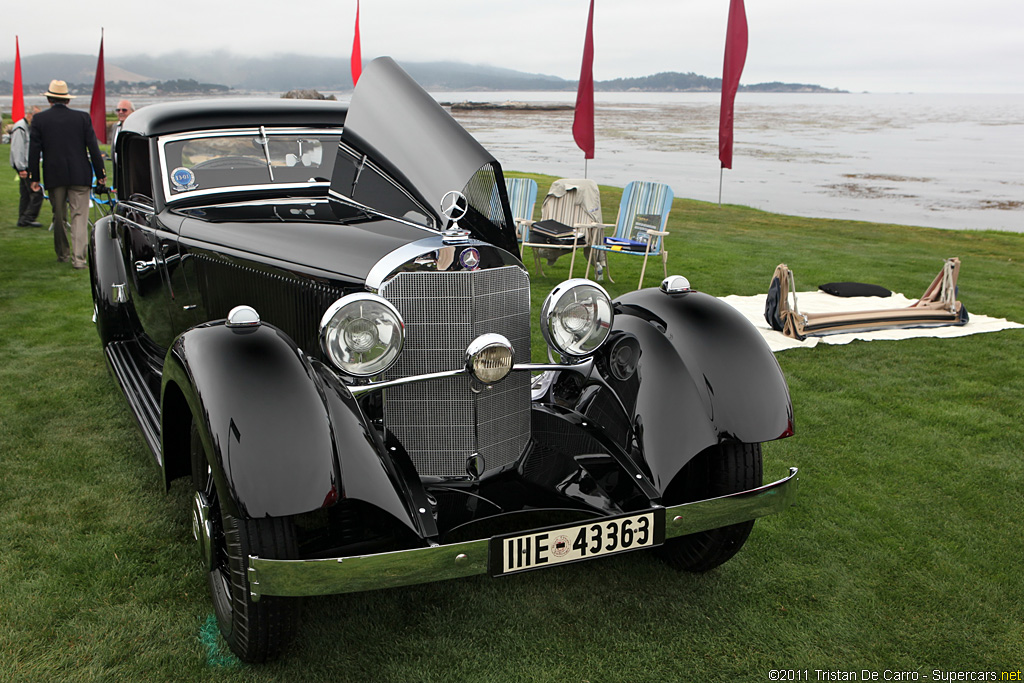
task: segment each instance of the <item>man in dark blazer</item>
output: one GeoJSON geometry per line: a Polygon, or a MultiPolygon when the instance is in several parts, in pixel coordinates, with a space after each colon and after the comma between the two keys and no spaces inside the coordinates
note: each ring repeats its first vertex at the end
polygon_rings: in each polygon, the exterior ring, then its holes
{"type": "Polygon", "coordinates": [[[104,184],[106,172],[89,113],[70,109],[67,105],[71,97],[65,81],[53,80],[45,94],[52,108],[34,115],[30,131],[29,162],[29,177],[34,191],[40,188],[40,154],[42,158],[42,179],[45,183],[53,211],[54,246],[58,261],[66,262],[70,259],[74,268],[83,270],[87,265],[88,233],[88,217],[91,182],[94,174],[98,184],[104,184]],[[71,245],[70,250],[65,230],[66,216],[66,205],[70,205],[71,245]]]}

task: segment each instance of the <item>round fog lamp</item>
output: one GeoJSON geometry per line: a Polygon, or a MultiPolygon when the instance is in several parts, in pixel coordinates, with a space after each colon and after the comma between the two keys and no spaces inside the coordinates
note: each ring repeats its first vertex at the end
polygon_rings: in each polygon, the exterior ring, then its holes
{"type": "Polygon", "coordinates": [[[593,354],[604,342],[611,331],[613,316],[611,301],[606,291],[598,284],[586,279],[571,279],[560,284],[549,294],[541,309],[541,331],[548,344],[564,356],[579,357],[593,354]]]}
{"type": "Polygon", "coordinates": [[[397,360],[404,343],[404,322],[398,310],[387,299],[368,293],[359,293],[346,296],[338,300],[328,308],[320,322],[320,343],[325,354],[336,367],[346,374],[356,377],[372,377],[385,371],[397,360]]]}
{"type": "Polygon", "coordinates": [[[474,340],[467,349],[466,354],[467,367],[472,375],[483,384],[491,385],[505,378],[511,370],[514,362],[514,352],[511,344],[508,339],[499,334],[484,334],[474,340]]]}

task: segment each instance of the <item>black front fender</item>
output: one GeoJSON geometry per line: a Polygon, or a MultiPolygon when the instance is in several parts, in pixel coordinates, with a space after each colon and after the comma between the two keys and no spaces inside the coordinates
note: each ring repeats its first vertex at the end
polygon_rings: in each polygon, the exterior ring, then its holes
{"type": "MultiPolygon", "coordinates": [[[[179,336],[168,351],[164,365],[162,403],[166,405],[174,388],[180,391],[192,412],[211,460],[210,465],[220,490],[228,492],[226,503],[232,513],[250,517],[279,516],[307,512],[337,498],[339,481],[334,440],[327,412],[314,384],[307,360],[277,329],[267,325],[246,329],[233,329],[218,323],[196,327],[179,336]]],[[[164,409],[162,432],[167,433],[169,410],[164,409]]]]}
{"type": "Polygon", "coordinates": [[[217,486],[228,493],[226,503],[233,514],[254,517],[295,515],[330,506],[345,495],[372,503],[412,528],[406,505],[387,472],[366,421],[355,402],[340,383],[327,387],[314,363],[281,331],[267,323],[249,329],[229,328],[223,322],[201,325],[182,334],[169,349],[163,369],[163,429],[165,446],[169,440],[166,434],[175,420],[167,406],[174,401],[186,405],[197,421],[217,486]]]}
{"type": "Polygon", "coordinates": [[[637,370],[640,378],[636,403],[636,433],[656,484],[661,492],[689,460],[706,448],[726,440],[757,443],[789,436],[793,429],[793,413],[786,381],[776,360],[756,329],[736,310],[712,296],[697,292],[667,294],[653,288],[632,292],[616,299],[615,328],[636,335],[642,350],[637,370]]]}

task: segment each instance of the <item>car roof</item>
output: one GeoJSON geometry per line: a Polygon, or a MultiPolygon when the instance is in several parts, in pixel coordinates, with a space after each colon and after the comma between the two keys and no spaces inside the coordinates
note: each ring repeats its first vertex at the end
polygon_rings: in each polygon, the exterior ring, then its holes
{"type": "Polygon", "coordinates": [[[348,108],[347,104],[329,100],[277,99],[267,98],[233,98],[227,97],[222,99],[186,100],[146,106],[137,110],[126,119],[123,126],[124,130],[148,136],[198,130],[249,127],[262,125],[277,126],[343,127],[348,108]]]}

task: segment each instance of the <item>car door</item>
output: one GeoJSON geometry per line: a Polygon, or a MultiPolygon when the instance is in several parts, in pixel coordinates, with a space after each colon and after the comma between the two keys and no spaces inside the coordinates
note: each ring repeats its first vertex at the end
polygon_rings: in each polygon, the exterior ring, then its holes
{"type": "Polygon", "coordinates": [[[168,256],[173,256],[177,250],[177,235],[173,226],[166,226],[157,214],[153,205],[144,195],[134,194],[129,198],[118,202],[114,219],[114,227],[121,247],[129,299],[131,300],[144,337],[162,349],[168,348],[175,336],[171,313],[172,291],[166,265],[168,256]]]}

